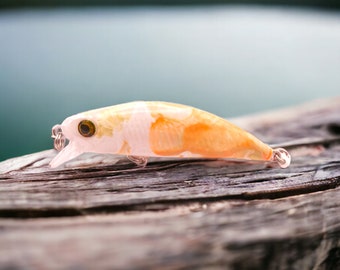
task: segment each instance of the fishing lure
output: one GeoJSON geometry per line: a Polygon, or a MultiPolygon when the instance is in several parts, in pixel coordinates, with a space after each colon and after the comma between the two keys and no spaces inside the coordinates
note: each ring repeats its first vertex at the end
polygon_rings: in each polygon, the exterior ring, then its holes
{"type": "Polygon", "coordinates": [[[138,101],[102,108],[81,113],[66,118],[61,125],[55,125],[52,129],[52,138],[54,138],[54,148],[61,152],[49,163],[52,168],[56,167],[76,157],[85,152],[106,153],[125,155],[132,161],[138,165],[145,166],[149,157],[187,157],[210,158],[223,158],[268,161],[276,162],[282,168],[288,167],[291,159],[289,153],[281,148],[273,149],[252,135],[222,118],[202,110],[185,105],[163,102],[152,102],[138,101]]]}

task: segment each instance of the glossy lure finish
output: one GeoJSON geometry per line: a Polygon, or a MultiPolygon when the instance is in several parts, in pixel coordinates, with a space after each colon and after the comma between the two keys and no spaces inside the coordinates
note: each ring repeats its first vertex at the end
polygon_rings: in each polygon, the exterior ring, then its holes
{"type": "Polygon", "coordinates": [[[132,161],[139,165],[146,165],[148,157],[191,157],[214,158],[225,158],[270,161],[277,162],[283,169],[290,165],[290,157],[287,151],[281,148],[275,150],[252,135],[222,118],[202,110],[185,105],[163,102],[153,102],[137,101],[103,108],[80,113],[66,118],[61,125],[54,126],[52,130],[52,136],[55,148],[61,152],[50,162],[51,167],[56,167],[72,159],[85,152],[107,153],[125,155],[132,161]],[[70,141],[67,145],[66,140],[70,141]]]}

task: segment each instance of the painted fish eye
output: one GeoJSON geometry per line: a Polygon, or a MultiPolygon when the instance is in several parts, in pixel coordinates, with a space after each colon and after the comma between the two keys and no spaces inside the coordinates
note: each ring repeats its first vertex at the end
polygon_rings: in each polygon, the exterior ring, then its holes
{"type": "Polygon", "coordinates": [[[89,120],[82,120],[78,125],[78,130],[81,135],[85,137],[90,137],[94,135],[96,130],[95,126],[93,122],[89,120]]]}

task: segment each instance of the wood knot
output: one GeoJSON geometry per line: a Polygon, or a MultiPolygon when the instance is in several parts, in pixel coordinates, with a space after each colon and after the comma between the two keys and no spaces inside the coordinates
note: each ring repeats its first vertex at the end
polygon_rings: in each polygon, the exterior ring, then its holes
{"type": "Polygon", "coordinates": [[[327,128],[328,132],[334,135],[340,135],[340,124],[338,123],[329,123],[327,126],[327,128]]]}

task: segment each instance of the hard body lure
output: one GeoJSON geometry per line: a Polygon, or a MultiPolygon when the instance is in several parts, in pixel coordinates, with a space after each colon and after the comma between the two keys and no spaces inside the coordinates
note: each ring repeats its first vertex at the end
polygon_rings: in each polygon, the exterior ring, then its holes
{"type": "Polygon", "coordinates": [[[54,147],[60,152],[50,163],[51,167],[56,167],[72,159],[85,152],[106,153],[125,155],[138,165],[146,166],[148,157],[187,157],[210,158],[224,158],[269,161],[275,162],[282,168],[288,167],[290,163],[290,154],[282,148],[273,149],[252,135],[222,118],[207,112],[188,106],[164,102],[151,102],[138,101],[102,108],[81,113],[66,118],[61,125],[57,125],[52,128],[52,138],[54,138],[54,147]]]}

